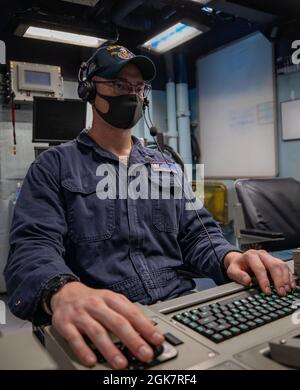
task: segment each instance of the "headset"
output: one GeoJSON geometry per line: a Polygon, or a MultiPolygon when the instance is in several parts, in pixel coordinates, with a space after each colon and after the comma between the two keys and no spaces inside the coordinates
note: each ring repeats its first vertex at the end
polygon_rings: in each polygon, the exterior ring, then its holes
{"type": "Polygon", "coordinates": [[[89,79],[88,75],[88,71],[90,64],[93,59],[93,55],[87,62],[83,62],[80,66],[78,74],[78,95],[80,99],[86,102],[90,102],[94,100],[96,96],[96,87],[95,83],[91,80],[89,79]]]}
{"type": "MultiPolygon", "coordinates": [[[[91,102],[95,100],[97,91],[96,90],[96,84],[89,78],[88,73],[88,72],[90,65],[93,62],[94,54],[90,59],[85,62],[82,62],[79,69],[78,74],[78,95],[80,99],[86,102],[91,102]]],[[[146,108],[149,107],[149,101],[146,96],[145,98],[144,96],[143,106],[143,110],[145,113],[146,108]]],[[[96,63],[95,66],[96,68],[96,63]]]]}

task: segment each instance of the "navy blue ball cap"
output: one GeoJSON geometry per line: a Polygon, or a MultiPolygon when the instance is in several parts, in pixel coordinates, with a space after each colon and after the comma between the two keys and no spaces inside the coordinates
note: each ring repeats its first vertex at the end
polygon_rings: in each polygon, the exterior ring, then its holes
{"type": "Polygon", "coordinates": [[[156,74],[156,67],[151,59],[142,55],[136,55],[123,46],[118,45],[102,46],[97,50],[88,62],[87,78],[90,79],[95,75],[107,78],[115,78],[124,67],[129,64],[135,64],[141,72],[144,80],[149,81],[153,80],[156,74]]]}

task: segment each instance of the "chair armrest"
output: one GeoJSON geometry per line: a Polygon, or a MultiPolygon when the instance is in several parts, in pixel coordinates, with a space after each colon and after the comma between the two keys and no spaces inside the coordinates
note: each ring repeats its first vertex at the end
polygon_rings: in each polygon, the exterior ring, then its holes
{"type": "Polygon", "coordinates": [[[270,239],[284,239],[284,237],[283,233],[279,232],[269,231],[254,229],[241,229],[240,231],[241,235],[254,236],[270,239]]]}

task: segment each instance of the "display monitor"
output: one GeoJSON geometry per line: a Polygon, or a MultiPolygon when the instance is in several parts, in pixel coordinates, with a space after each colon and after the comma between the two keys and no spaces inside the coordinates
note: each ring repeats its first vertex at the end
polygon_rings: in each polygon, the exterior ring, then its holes
{"type": "Polygon", "coordinates": [[[62,143],[76,138],[82,129],[83,130],[86,126],[86,103],[80,100],[72,99],[60,99],[40,97],[34,97],[33,104],[33,142],[46,142],[52,144],[62,143]]]}

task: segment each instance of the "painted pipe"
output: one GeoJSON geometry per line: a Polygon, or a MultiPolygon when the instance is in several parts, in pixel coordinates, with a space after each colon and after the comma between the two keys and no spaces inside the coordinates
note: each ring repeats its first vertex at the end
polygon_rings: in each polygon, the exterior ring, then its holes
{"type": "Polygon", "coordinates": [[[190,117],[187,75],[186,63],[184,53],[180,52],[177,56],[177,82],[176,89],[177,111],[177,118],[178,138],[179,152],[186,165],[187,164],[192,164],[191,134],[190,117]]]}
{"type": "Polygon", "coordinates": [[[176,106],[176,87],[175,82],[171,81],[166,84],[167,111],[167,117],[168,139],[168,144],[176,151],[178,151],[178,136],[177,129],[176,106]]]}
{"type": "Polygon", "coordinates": [[[178,134],[177,129],[176,106],[176,94],[175,73],[173,57],[172,53],[168,53],[164,55],[165,62],[167,79],[168,81],[166,85],[167,114],[167,134],[168,138],[167,139],[168,145],[172,147],[176,151],[178,151],[178,134]]]}

